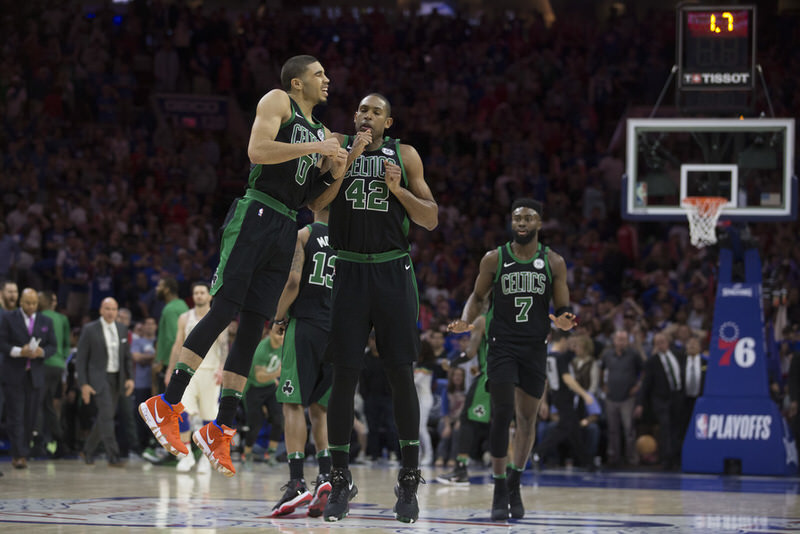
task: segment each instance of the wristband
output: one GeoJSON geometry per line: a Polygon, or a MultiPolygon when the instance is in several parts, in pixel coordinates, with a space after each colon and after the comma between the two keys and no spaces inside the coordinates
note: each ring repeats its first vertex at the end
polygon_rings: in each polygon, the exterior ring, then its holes
{"type": "Polygon", "coordinates": [[[319,177],[326,186],[331,186],[333,183],[334,179],[330,171],[328,171],[319,175],[319,177]]]}
{"type": "Polygon", "coordinates": [[[566,313],[570,313],[574,315],[573,307],[569,306],[563,306],[557,309],[556,308],[554,315],[559,318],[562,314],[566,313]]]}
{"type": "Polygon", "coordinates": [[[285,327],[288,323],[288,319],[286,318],[279,320],[278,319],[274,319],[273,322],[274,325],[281,326],[285,327]]]}

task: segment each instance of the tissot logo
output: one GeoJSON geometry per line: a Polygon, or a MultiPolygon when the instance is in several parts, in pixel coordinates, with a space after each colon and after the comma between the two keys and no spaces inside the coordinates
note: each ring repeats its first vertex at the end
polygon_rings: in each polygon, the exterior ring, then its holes
{"type": "Polygon", "coordinates": [[[701,414],[695,416],[695,436],[699,439],[734,440],[768,440],[771,435],[772,416],[766,415],[720,414],[701,414]]]}
{"type": "Polygon", "coordinates": [[[748,72],[718,72],[714,73],[683,73],[684,84],[707,85],[740,85],[750,83],[750,78],[751,74],[748,72]]]}

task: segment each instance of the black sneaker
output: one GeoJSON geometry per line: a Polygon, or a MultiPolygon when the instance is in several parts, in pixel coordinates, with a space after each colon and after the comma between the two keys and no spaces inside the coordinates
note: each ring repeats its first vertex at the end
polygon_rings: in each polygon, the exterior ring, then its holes
{"type": "Polygon", "coordinates": [[[416,492],[419,484],[425,482],[421,475],[420,469],[416,468],[401,468],[398,475],[398,481],[395,487],[395,493],[397,500],[393,509],[396,519],[402,522],[409,523],[413,523],[418,520],[419,510],[416,492]]]}
{"type": "Polygon", "coordinates": [[[507,484],[509,493],[510,515],[512,518],[519,519],[523,518],[525,512],[521,497],[520,484],[521,472],[507,467],[507,484]]]}
{"type": "Polygon", "coordinates": [[[352,481],[352,477],[349,469],[341,468],[333,468],[330,475],[331,491],[323,515],[324,520],[330,522],[338,521],[343,519],[349,514],[349,502],[358,494],[358,489],[352,481]]]}
{"type": "Polygon", "coordinates": [[[492,521],[507,521],[509,517],[509,491],[507,481],[506,479],[494,479],[494,489],[491,516],[492,521]]]}
{"type": "Polygon", "coordinates": [[[312,499],[312,495],[307,489],[304,479],[292,479],[280,489],[286,491],[278,503],[272,509],[271,517],[278,517],[288,515],[294,512],[296,508],[307,505],[312,499]]]}
{"type": "Polygon", "coordinates": [[[453,471],[437,477],[436,480],[442,484],[457,485],[465,486],[469,484],[469,478],[466,464],[458,463],[453,471]]]}
{"type": "Polygon", "coordinates": [[[311,517],[318,517],[322,515],[328,500],[332,487],[330,480],[330,474],[325,474],[319,473],[314,483],[315,489],[312,500],[309,505],[308,514],[311,517]]]}

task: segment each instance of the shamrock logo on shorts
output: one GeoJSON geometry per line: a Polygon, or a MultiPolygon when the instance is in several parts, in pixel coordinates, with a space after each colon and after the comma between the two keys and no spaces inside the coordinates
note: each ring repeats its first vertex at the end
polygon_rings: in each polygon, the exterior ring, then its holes
{"type": "Polygon", "coordinates": [[[291,396],[295,389],[290,380],[287,379],[285,383],[283,384],[282,389],[283,393],[287,395],[287,396],[291,396]]]}

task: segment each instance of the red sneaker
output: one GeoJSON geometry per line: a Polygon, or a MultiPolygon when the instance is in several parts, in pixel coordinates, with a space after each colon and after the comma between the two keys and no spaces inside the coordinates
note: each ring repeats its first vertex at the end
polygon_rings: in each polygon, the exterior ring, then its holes
{"type": "Polygon", "coordinates": [[[177,457],[182,458],[190,452],[181,440],[179,428],[180,417],[184,410],[182,403],[171,405],[163,399],[163,395],[158,395],[150,398],[139,405],[139,412],[142,418],[151,430],[158,441],[165,449],[177,457]]]}

